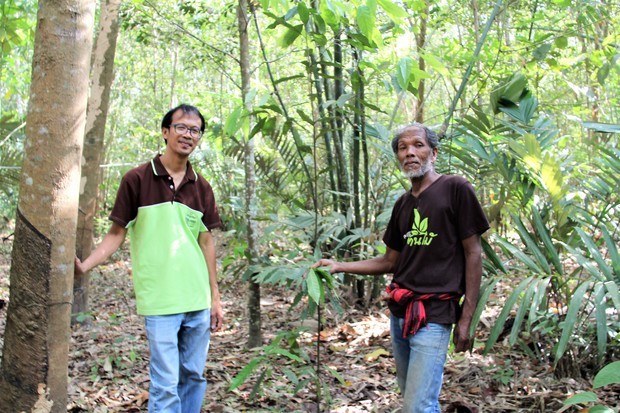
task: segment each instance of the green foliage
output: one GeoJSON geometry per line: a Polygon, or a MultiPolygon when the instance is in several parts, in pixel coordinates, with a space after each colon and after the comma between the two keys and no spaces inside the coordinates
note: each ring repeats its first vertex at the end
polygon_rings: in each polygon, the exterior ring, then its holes
{"type": "MultiPolygon", "coordinates": [[[[248,363],[231,381],[229,390],[235,390],[252,378],[256,378],[249,396],[251,401],[263,391],[264,387],[270,385],[269,379],[274,376],[279,377],[284,376],[287,380],[283,391],[287,394],[293,395],[311,385],[329,402],[329,380],[323,380],[320,374],[320,369],[319,365],[314,366],[312,361],[303,344],[299,344],[304,340],[302,336],[308,332],[308,328],[303,326],[292,330],[278,333],[274,339],[267,345],[255,350],[258,355],[254,356],[248,363]]],[[[327,366],[321,366],[334,378],[344,385],[344,379],[334,370],[327,366]]],[[[320,271],[311,271],[316,277],[323,277],[320,271]]],[[[315,294],[310,291],[315,287],[309,287],[308,293],[311,297],[315,294]]],[[[320,294],[315,297],[317,303],[321,300],[320,294]]],[[[283,380],[278,380],[280,386],[283,380]]]]}
{"type": "MultiPolygon", "coordinates": [[[[554,361],[591,354],[600,360],[616,355],[619,270],[617,229],[620,177],[618,140],[618,33],[618,9],[604,2],[524,2],[521,7],[506,7],[488,28],[486,41],[480,42],[479,14],[468,4],[456,2],[449,7],[417,1],[307,1],[259,0],[250,21],[252,89],[246,102],[240,102],[236,2],[197,0],[180,2],[135,0],[122,3],[122,17],[106,142],[102,215],[106,217],[123,171],[149,159],[164,146],[158,129],[162,114],[174,103],[189,102],[204,110],[207,130],[191,162],[212,182],[234,251],[224,262],[227,276],[292,286],[299,292],[296,305],[305,304],[304,316],[315,315],[317,303],[337,304],[334,290],[340,280],[307,269],[312,250],[358,259],[385,251],[379,237],[394,200],[409,184],[398,175],[389,146],[392,125],[411,122],[423,106],[425,122],[435,129],[467,68],[475,66],[458,101],[458,120],[443,143],[437,166],[441,172],[465,175],[475,184],[495,232],[484,245],[486,280],[476,312],[479,317],[497,285],[508,281],[515,288],[491,333],[498,340],[510,321],[508,342],[541,359],[554,361]],[[249,138],[255,138],[259,221],[265,230],[260,242],[263,255],[251,268],[246,263],[243,148],[249,138]],[[368,161],[353,156],[356,142],[367,149],[368,161]],[[368,184],[355,195],[348,185],[354,182],[368,184]],[[419,48],[421,22],[428,28],[424,44],[419,48]],[[366,209],[354,210],[355,196],[366,209]],[[421,81],[427,86],[421,96],[421,81]]],[[[37,2],[10,0],[0,6],[1,31],[0,94],[0,167],[0,194],[0,215],[9,216],[17,200],[16,185],[24,138],[21,130],[5,140],[25,120],[37,2]]]]}
{"type": "MultiPolygon", "coordinates": [[[[593,383],[593,390],[599,389],[603,387],[616,384],[620,384],[620,361],[615,361],[603,367],[594,378],[593,383]]],[[[588,405],[599,402],[598,397],[594,391],[586,391],[575,394],[564,401],[564,407],[557,412],[560,413],[576,405],[588,405]]],[[[586,411],[601,413],[612,413],[616,410],[610,407],[598,404],[593,404],[586,411]]]]}
{"type": "MultiPolygon", "coordinates": [[[[294,291],[295,295],[289,311],[296,311],[299,315],[301,326],[306,320],[319,317],[319,327],[322,322],[321,309],[329,308],[337,313],[341,312],[339,292],[341,279],[320,268],[310,268],[311,264],[321,257],[317,254],[313,255],[306,250],[290,248],[291,242],[300,245],[306,244],[313,238],[312,227],[317,225],[321,230],[320,239],[327,240],[347,226],[347,217],[336,214],[328,218],[324,218],[308,213],[301,213],[280,223],[274,223],[264,231],[269,234],[270,255],[261,257],[261,262],[246,269],[243,279],[251,279],[264,285],[282,286],[288,291],[294,291]]],[[[327,380],[319,371],[324,370],[333,378],[344,384],[343,378],[334,370],[324,365],[314,365],[304,346],[302,338],[308,329],[303,327],[287,331],[280,332],[269,345],[262,347],[232,381],[229,389],[233,390],[252,380],[251,399],[263,393],[265,386],[276,385],[269,380],[273,377],[286,376],[285,393],[294,394],[312,384],[329,403],[329,389],[331,380],[327,380]]],[[[361,240],[351,235],[342,245],[343,248],[361,240]]],[[[243,253],[244,249],[240,248],[238,253],[243,253]]],[[[280,379],[277,385],[282,385],[280,379]]]]}
{"type": "Polygon", "coordinates": [[[6,219],[9,217],[13,217],[18,195],[19,174],[22,160],[21,148],[23,140],[23,128],[24,124],[19,124],[13,116],[5,116],[0,119],[0,215],[6,219]]]}
{"type": "MultiPolygon", "coordinates": [[[[489,242],[502,253],[496,254],[490,246],[484,247],[488,259],[484,267],[493,274],[505,274],[516,279],[485,345],[485,353],[490,350],[509,327],[508,345],[519,345],[529,356],[553,361],[560,374],[572,374],[580,360],[585,361],[589,354],[597,356],[595,362],[601,363],[615,356],[607,350],[617,346],[616,332],[620,326],[612,314],[617,314],[620,277],[618,270],[617,233],[610,229],[615,227],[613,215],[599,214],[598,207],[613,212],[620,204],[620,198],[609,190],[617,183],[608,177],[620,173],[617,162],[613,161],[615,148],[607,149],[601,147],[598,173],[578,177],[583,183],[580,190],[586,189],[588,198],[597,200],[597,208],[585,211],[579,204],[571,186],[566,184],[573,178],[566,167],[572,163],[571,154],[564,154],[564,160],[557,156],[558,133],[543,115],[533,116],[538,102],[527,89],[527,80],[520,74],[508,78],[491,94],[491,106],[498,119],[490,118],[479,107],[472,107],[474,116],[465,116],[458,130],[461,135],[452,150],[459,160],[470,161],[477,158],[477,169],[470,172],[483,183],[493,176],[494,182],[485,190],[499,194],[498,204],[490,206],[490,217],[495,221],[507,220],[511,224],[505,228],[506,235],[494,234],[489,242]],[[596,351],[589,350],[592,342],[596,342],[596,351]],[[495,147],[506,149],[501,154],[495,147]],[[513,204],[512,213],[506,210],[513,204]]],[[[488,300],[488,291],[483,289],[478,311],[488,300]]],[[[488,285],[496,285],[495,277],[488,285]]]]}

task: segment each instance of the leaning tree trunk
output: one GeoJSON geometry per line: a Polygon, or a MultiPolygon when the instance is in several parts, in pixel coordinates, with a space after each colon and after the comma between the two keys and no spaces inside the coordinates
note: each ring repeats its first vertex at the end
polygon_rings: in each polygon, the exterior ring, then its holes
{"type": "Polygon", "coordinates": [[[71,305],[80,173],[80,158],[85,122],[95,0],[40,0],[38,12],[29,106],[27,120],[25,151],[22,169],[10,275],[10,297],[4,341],[4,350],[0,372],[0,412],[40,411],[66,412],[71,305]]]}
{"type": "MultiPolygon", "coordinates": [[[[87,111],[85,139],[84,140],[82,173],[80,189],[79,212],[76,238],[76,255],[81,259],[87,258],[93,248],[94,226],[94,217],[97,210],[98,189],[101,181],[100,165],[104,148],[104,137],[109,104],[110,93],[114,75],[114,60],[119,27],[119,13],[121,0],[106,0],[101,2],[100,25],[99,33],[93,49],[92,68],[92,86],[87,111]]],[[[74,277],[73,297],[72,321],[89,321],[89,318],[81,318],[76,315],[88,312],[89,274],[74,277]]]]}
{"type": "MultiPolygon", "coordinates": [[[[246,137],[245,144],[245,192],[249,265],[256,265],[258,261],[257,239],[258,233],[256,219],[256,183],[254,138],[246,137]]],[[[248,28],[249,24],[248,15],[248,0],[239,0],[238,9],[238,23],[240,47],[240,67],[242,82],[242,101],[251,113],[251,103],[246,101],[250,88],[250,69],[248,28]]],[[[249,325],[248,344],[249,348],[257,347],[262,345],[262,329],[260,299],[261,295],[260,284],[250,278],[248,294],[248,315],[249,325]]]]}

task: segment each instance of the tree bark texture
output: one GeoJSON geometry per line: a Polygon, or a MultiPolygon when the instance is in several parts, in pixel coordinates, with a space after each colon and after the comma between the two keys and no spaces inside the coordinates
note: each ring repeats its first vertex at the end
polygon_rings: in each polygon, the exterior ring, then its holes
{"type": "MultiPolygon", "coordinates": [[[[258,234],[256,219],[257,214],[255,157],[254,138],[248,138],[245,143],[245,189],[247,232],[247,238],[249,265],[256,265],[258,260],[257,240],[258,234]]],[[[247,10],[249,6],[247,0],[239,0],[238,9],[238,23],[240,47],[240,67],[242,82],[242,100],[250,113],[251,111],[251,103],[246,101],[250,88],[250,65],[248,29],[249,23],[247,10]]],[[[262,329],[260,299],[261,295],[260,284],[250,279],[248,293],[248,315],[249,325],[248,344],[249,348],[257,347],[262,345],[262,329]]]]}
{"type": "MultiPolygon", "coordinates": [[[[103,155],[105,130],[109,106],[109,99],[114,76],[114,62],[119,26],[119,20],[120,0],[105,0],[101,2],[100,11],[99,33],[93,49],[92,66],[92,81],[90,97],[88,102],[82,164],[80,188],[79,209],[76,239],[76,254],[81,260],[89,255],[93,247],[94,229],[94,217],[97,210],[97,202],[101,177],[100,165],[103,155]]],[[[72,311],[74,323],[76,321],[75,314],[88,312],[89,275],[75,276],[73,290],[74,298],[72,311]]]]}
{"type": "Polygon", "coordinates": [[[10,275],[10,296],[4,342],[4,349],[0,371],[0,412],[32,411],[37,406],[38,411],[66,412],[71,305],[80,173],[80,157],[84,131],[95,0],[56,1],[42,0],[38,4],[38,10],[24,156],[20,181],[20,189],[10,275]]]}

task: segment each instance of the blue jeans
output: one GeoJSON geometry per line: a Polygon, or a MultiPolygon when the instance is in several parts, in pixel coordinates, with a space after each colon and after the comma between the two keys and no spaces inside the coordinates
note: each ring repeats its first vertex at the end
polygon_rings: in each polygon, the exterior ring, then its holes
{"type": "Polygon", "coordinates": [[[204,372],[210,339],[210,309],[193,312],[160,316],[145,316],[145,322],[150,352],[150,383],[148,409],[149,413],[200,413],[207,385],[204,372]]]}
{"type": "Polygon", "coordinates": [[[404,399],[403,413],[440,413],[439,398],[443,376],[443,371],[450,339],[452,325],[431,323],[421,327],[415,335],[409,335],[406,339],[402,339],[402,327],[405,319],[391,315],[391,330],[392,344],[396,367],[398,384],[404,399]]]}

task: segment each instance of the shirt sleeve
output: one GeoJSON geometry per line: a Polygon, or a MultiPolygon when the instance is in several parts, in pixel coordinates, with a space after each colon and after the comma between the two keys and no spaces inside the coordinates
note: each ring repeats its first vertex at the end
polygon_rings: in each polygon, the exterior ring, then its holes
{"type": "Polygon", "coordinates": [[[205,202],[204,207],[202,221],[209,231],[214,229],[223,227],[223,225],[220,218],[218,209],[213,191],[211,185],[206,182],[204,200],[205,202]]]}
{"type": "Polygon", "coordinates": [[[402,207],[403,199],[405,198],[401,197],[395,202],[391,215],[391,216],[385,231],[383,238],[384,243],[390,248],[396,251],[402,251],[404,247],[405,243],[404,239],[402,235],[399,230],[399,221],[401,213],[400,210],[402,207]]]}
{"type": "Polygon", "coordinates": [[[460,239],[463,240],[475,234],[482,234],[490,228],[488,221],[472,185],[469,181],[464,180],[459,189],[457,197],[458,223],[458,234],[460,239]]]}
{"type": "Polygon", "coordinates": [[[118,189],[116,199],[112,210],[109,216],[110,220],[126,228],[130,222],[136,218],[138,209],[138,197],[140,186],[140,182],[136,175],[128,172],[122,179],[118,189]]]}

